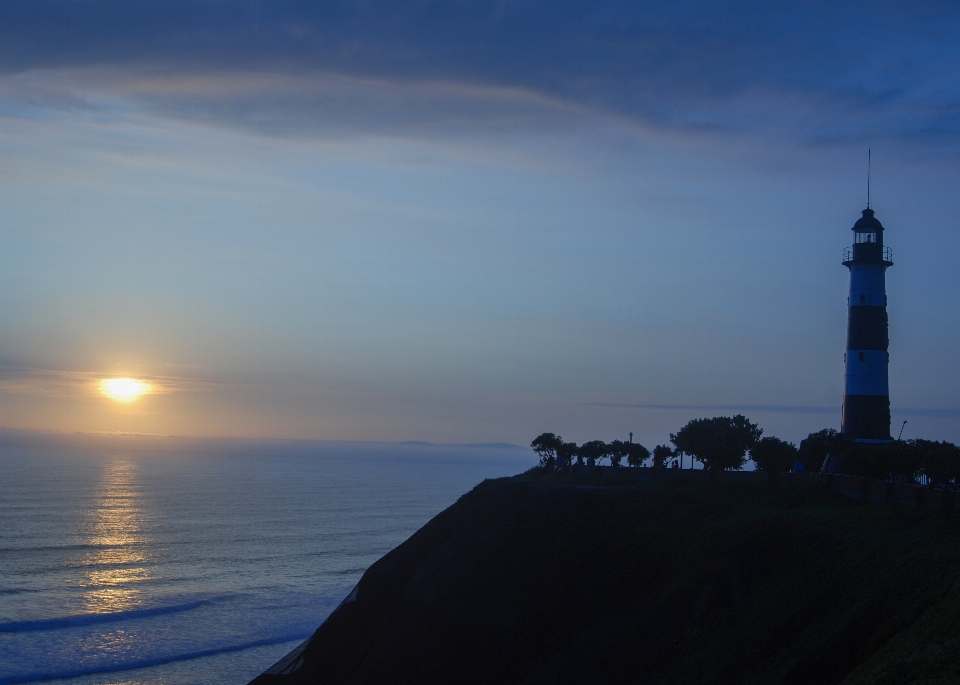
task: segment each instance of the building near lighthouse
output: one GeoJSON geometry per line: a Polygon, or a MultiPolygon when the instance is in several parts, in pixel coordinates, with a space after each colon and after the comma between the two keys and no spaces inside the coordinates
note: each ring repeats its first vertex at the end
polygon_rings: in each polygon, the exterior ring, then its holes
{"type": "Polygon", "coordinates": [[[841,432],[852,440],[860,442],[886,442],[891,440],[890,427],[891,423],[888,378],[889,353],[887,302],[885,287],[885,270],[893,265],[891,249],[884,245],[883,228],[869,204],[853,227],[854,244],[844,250],[844,265],[850,270],[850,287],[848,301],[848,330],[845,360],[845,378],[841,432]]]}

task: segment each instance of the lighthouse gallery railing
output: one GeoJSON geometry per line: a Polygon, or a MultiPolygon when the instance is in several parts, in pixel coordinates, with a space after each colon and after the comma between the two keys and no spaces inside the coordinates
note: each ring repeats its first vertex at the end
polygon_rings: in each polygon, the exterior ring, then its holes
{"type": "MultiPolygon", "coordinates": [[[[845,247],[843,253],[843,262],[849,262],[854,260],[854,252],[853,247],[845,247]]],[[[883,251],[883,261],[892,262],[892,248],[884,246],[883,251]]]]}

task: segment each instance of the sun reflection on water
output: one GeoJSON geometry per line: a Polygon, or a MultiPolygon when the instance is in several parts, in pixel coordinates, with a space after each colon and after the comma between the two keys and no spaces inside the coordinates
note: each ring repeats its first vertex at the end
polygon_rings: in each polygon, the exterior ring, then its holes
{"type": "Polygon", "coordinates": [[[141,592],[139,584],[150,579],[145,551],[148,541],[143,532],[143,508],[136,464],[132,459],[119,458],[108,465],[102,476],[97,502],[91,512],[85,534],[86,542],[93,547],[80,563],[84,569],[80,584],[84,588],[83,599],[86,611],[93,613],[111,613],[129,610],[141,604],[141,592]]]}

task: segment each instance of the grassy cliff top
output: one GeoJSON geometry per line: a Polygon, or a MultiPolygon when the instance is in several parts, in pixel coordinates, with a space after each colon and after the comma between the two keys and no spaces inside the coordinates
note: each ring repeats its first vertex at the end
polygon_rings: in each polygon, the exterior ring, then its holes
{"type": "Polygon", "coordinates": [[[960,683],[960,522],[933,513],[853,502],[818,487],[761,481],[723,482],[675,474],[649,482],[551,476],[535,470],[513,478],[483,482],[368,570],[359,583],[355,601],[342,605],[317,632],[304,653],[303,666],[289,676],[262,676],[258,683],[766,683],[960,683]]]}

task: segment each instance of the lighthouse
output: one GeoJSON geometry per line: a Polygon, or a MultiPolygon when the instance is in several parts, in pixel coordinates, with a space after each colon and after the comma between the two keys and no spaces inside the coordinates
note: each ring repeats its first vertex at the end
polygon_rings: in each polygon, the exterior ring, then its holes
{"type": "Polygon", "coordinates": [[[848,329],[845,359],[845,380],[841,432],[854,441],[863,442],[890,442],[890,408],[888,382],[888,333],[887,300],[885,290],[885,270],[893,265],[891,249],[884,246],[883,227],[869,206],[853,226],[854,240],[852,247],[845,248],[843,265],[850,269],[850,287],[848,301],[848,329]]]}

